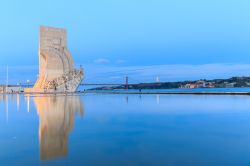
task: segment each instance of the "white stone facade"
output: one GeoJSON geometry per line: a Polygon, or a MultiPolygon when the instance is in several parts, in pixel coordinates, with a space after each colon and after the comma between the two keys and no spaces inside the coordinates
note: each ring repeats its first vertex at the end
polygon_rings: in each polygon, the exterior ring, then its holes
{"type": "Polygon", "coordinates": [[[75,92],[77,88],[81,82],[83,78],[83,69],[78,70],[74,69],[74,64],[73,59],[70,53],[67,48],[67,38],[65,29],[42,26],[40,27],[39,56],[39,76],[33,88],[25,89],[25,92],[45,92],[43,93],[50,92],[75,92]]]}

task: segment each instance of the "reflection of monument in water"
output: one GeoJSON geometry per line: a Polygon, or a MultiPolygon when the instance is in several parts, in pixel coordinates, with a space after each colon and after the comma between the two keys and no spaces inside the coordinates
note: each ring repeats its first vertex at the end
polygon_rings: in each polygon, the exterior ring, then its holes
{"type": "Polygon", "coordinates": [[[29,92],[33,93],[60,92],[75,92],[77,88],[81,82],[83,78],[83,69],[78,70],[74,69],[74,65],[72,57],[70,53],[67,48],[67,41],[66,30],[58,28],[47,27],[41,26],[40,29],[39,55],[39,76],[33,88],[29,88],[25,89],[25,92],[29,93],[29,92]]]}
{"type": "Polygon", "coordinates": [[[42,97],[35,97],[34,99],[38,114],[39,114],[39,130],[40,152],[40,160],[46,160],[58,157],[67,156],[67,151],[68,138],[71,131],[73,127],[74,121],[74,117],[76,113],[79,113],[82,118],[84,112],[82,103],[79,96],[46,96],[42,97]]]}

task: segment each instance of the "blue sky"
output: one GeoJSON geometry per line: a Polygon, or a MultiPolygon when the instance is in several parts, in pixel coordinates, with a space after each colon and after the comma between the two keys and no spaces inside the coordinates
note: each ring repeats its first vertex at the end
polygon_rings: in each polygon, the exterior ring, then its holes
{"type": "MultiPolygon", "coordinates": [[[[141,77],[141,81],[150,81],[157,75],[157,71],[159,66],[167,72],[161,74],[165,81],[171,80],[167,75],[170,69],[166,67],[175,65],[179,67],[187,65],[196,68],[203,65],[207,65],[211,66],[220,64],[222,68],[228,64],[236,66],[250,64],[250,9],[250,0],[151,0],[93,0],[89,1],[81,0],[74,0],[66,1],[56,0],[52,1],[48,0],[39,1],[27,0],[8,0],[1,1],[0,10],[0,18],[1,22],[0,33],[0,66],[10,65],[13,69],[22,68],[29,79],[35,79],[37,71],[36,65],[38,64],[38,35],[39,25],[45,25],[66,28],[68,33],[68,47],[74,58],[76,65],[83,64],[86,68],[88,75],[92,75],[100,70],[106,70],[103,74],[115,68],[124,70],[124,75],[129,74],[125,70],[155,66],[149,71],[154,71],[156,74],[151,76],[147,75],[151,79],[146,79],[145,75],[138,75],[133,77],[141,77]],[[29,72],[25,71],[30,68],[29,72]]],[[[184,72],[178,79],[186,79],[184,72]]],[[[190,79],[196,75],[190,71],[190,79]]],[[[247,75],[247,73],[237,73],[237,68],[234,74],[240,74],[247,75]]],[[[212,73],[210,77],[217,77],[218,75],[212,73]]],[[[226,73],[220,76],[227,76],[233,73],[226,73]]],[[[1,73],[4,73],[4,69],[2,69],[1,73]]],[[[208,74],[211,69],[207,69],[208,74]]],[[[117,77],[116,74],[111,77],[117,77]]]]}

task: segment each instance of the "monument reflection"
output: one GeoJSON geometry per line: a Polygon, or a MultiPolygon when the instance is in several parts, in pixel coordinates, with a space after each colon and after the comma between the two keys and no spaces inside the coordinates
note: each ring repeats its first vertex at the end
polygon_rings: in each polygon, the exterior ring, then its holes
{"type": "Polygon", "coordinates": [[[39,97],[35,97],[34,100],[37,110],[39,117],[39,131],[40,153],[40,160],[47,160],[60,157],[66,156],[68,151],[68,138],[74,124],[74,117],[77,113],[83,118],[84,109],[79,96],[43,96],[39,97]]]}

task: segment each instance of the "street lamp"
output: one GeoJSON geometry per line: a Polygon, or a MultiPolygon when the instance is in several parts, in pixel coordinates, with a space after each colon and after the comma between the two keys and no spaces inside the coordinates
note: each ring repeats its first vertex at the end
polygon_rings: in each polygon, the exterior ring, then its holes
{"type": "Polygon", "coordinates": [[[29,86],[30,80],[26,80],[27,84],[28,88],[29,86]]]}

